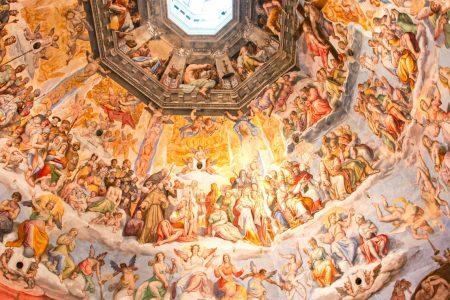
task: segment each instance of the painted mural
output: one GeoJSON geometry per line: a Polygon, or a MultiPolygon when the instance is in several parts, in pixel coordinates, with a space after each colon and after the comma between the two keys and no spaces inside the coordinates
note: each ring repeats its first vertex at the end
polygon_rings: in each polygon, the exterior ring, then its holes
{"type": "MultiPolygon", "coordinates": [[[[196,110],[186,115],[169,115],[155,105],[143,103],[116,82],[93,54],[88,38],[92,31],[82,0],[0,0],[0,299],[410,299],[449,299],[450,295],[450,192],[449,116],[450,82],[450,2],[443,0],[344,0],[300,1],[294,9],[299,19],[296,33],[299,65],[265,87],[246,108],[234,114],[207,116],[196,110]]],[[[184,93],[199,93],[207,99],[212,90],[220,88],[215,65],[187,65],[185,70],[172,69],[165,73],[172,50],[164,40],[152,39],[126,54],[158,80],[182,89],[184,93]]],[[[246,43],[230,61],[241,81],[263,66],[276,51],[283,28],[277,17],[285,8],[283,1],[273,0],[258,2],[259,26],[272,37],[264,46],[246,43]]],[[[141,23],[137,1],[112,0],[105,4],[111,12],[110,28],[123,38],[141,23]]],[[[133,39],[125,42],[132,49],[133,39]]]]}

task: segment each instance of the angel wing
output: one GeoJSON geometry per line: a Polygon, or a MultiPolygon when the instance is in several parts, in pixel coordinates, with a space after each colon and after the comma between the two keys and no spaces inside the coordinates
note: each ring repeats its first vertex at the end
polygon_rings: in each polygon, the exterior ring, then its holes
{"type": "Polygon", "coordinates": [[[89,250],[89,258],[94,258],[95,256],[95,250],[92,244],[91,243],[89,250]]]}
{"type": "Polygon", "coordinates": [[[27,201],[23,201],[20,203],[24,206],[29,207],[33,207],[33,204],[31,200],[27,201]]]}
{"type": "Polygon", "coordinates": [[[55,33],[55,28],[53,28],[55,27],[51,28],[48,34],[49,36],[53,36],[55,33]]]}
{"type": "Polygon", "coordinates": [[[33,34],[37,37],[41,35],[40,31],[41,27],[41,24],[38,24],[35,29],[34,28],[33,34]]]}
{"type": "Polygon", "coordinates": [[[348,214],[347,214],[344,212],[343,212],[339,214],[339,218],[340,220],[344,220],[348,218],[348,214]]]}
{"type": "Polygon", "coordinates": [[[341,297],[342,297],[348,296],[347,290],[343,287],[337,287],[335,288],[337,292],[338,292],[341,297]]]}
{"type": "Polygon", "coordinates": [[[319,232],[318,233],[324,234],[328,233],[328,229],[324,223],[320,228],[319,232]]]}
{"type": "Polygon", "coordinates": [[[373,274],[373,279],[375,280],[379,275],[380,274],[382,265],[380,264],[378,265],[372,270],[373,274]]]}
{"type": "Polygon", "coordinates": [[[35,28],[33,32],[28,28],[27,27],[24,31],[24,37],[29,41],[31,41],[42,38],[42,36],[40,32],[41,26],[39,23],[36,28],[35,28]]]}
{"type": "Polygon", "coordinates": [[[85,55],[88,62],[89,63],[95,62],[94,61],[94,59],[92,53],[88,51],[85,51],[85,55]]]}
{"type": "Polygon", "coordinates": [[[391,232],[389,233],[392,234],[396,234],[404,232],[408,228],[409,224],[405,223],[400,223],[402,224],[397,224],[398,225],[394,224],[392,225],[396,226],[391,232]]]}
{"type": "Polygon", "coordinates": [[[280,257],[281,257],[285,259],[290,259],[294,256],[291,254],[284,254],[280,252],[279,253],[280,257]]]}
{"type": "Polygon", "coordinates": [[[204,258],[206,258],[214,253],[216,253],[214,252],[218,249],[216,248],[212,248],[210,249],[206,248],[202,251],[202,255],[200,255],[204,258]]]}
{"type": "Polygon", "coordinates": [[[266,274],[266,278],[272,278],[277,272],[277,270],[274,270],[266,274]]]}
{"type": "Polygon", "coordinates": [[[169,118],[165,119],[163,119],[162,122],[164,124],[174,124],[174,122],[169,118]]]}
{"type": "Polygon", "coordinates": [[[61,230],[62,228],[62,217],[60,217],[60,214],[56,214],[58,215],[54,216],[54,222],[57,227],[57,228],[61,230]]]}
{"type": "Polygon", "coordinates": [[[251,273],[255,274],[258,273],[257,267],[256,266],[254,262],[252,261],[250,261],[250,269],[251,273]]]}
{"type": "Polygon", "coordinates": [[[135,266],[136,260],[136,255],[134,255],[130,260],[128,266],[128,267],[132,267],[135,266]]]}
{"type": "Polygon", "coordinates": [[[214,160],[208,159],[211,166],[215,166],[217,164],[218,160],[216,159],[214,160]]]}
{"type": "Polygon", "coordinates": [[[111,268],[116,272],[121,272],[121,268],[119,266],[115,261],[111,260],[110,263],[111,268]]]}
{"type": "Polygon", "coordinates": [[[189,257],[189,255],[185,252],[181,250],[175,249],[174,250],[175,255],[176,255],[184,261],[188,261],[187,260],[189,257]]]}
{"type": "Polygon", "coordinates": [[[428,167],[427,167],[422,155],[419,150],[418,153],[418,165],[419,165],[418,167],[426,174],[429,179],[430,177],[430,175],[428,167]]]}
{"type": "Polygon", "coordinates": [[[35,39],[35,35],[30,31],[31,30],[27,28],[25,29],[24,30],[24,37],[25,37],[27,41],[31,41],[35,39]]]}
{"type": "Polygon", "coordinates": [[[185,116],[181,117],[186,121],[189,123],[187,124],[192,124],[193,122],[193,121],[190,116],[185,116]]]}

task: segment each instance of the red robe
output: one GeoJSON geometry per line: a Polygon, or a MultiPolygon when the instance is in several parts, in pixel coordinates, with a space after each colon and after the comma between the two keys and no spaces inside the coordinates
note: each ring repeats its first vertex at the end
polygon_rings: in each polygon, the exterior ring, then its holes
{"type": "Polygon", "coordinates": [[[136,124],[135,123],[130,113],[121,111],[114,110],[105,106],[102,106],[102,107],[108,116],[108,119],[113,122],[114,121],[119,121],[122,123],[122,127],[126,126],[124,125],[128,125],[132,128],[135,129],[136,124]]]}
{"type": "Polygon", "coordinates": [[[321,119],[329,114],[332,110],[327,100],[326,100],[319,97],[315,99],[314,99],[309,102],[308,113],[308,114],[310,118],[310,125],[312,125],[316,123],[321,119]]]}
{"type": "Polygon", "coordinates": [[[375,250],[378,252],[380,248],[380,244],[384,242],[384,248],[383,253],[385,256],[388,252],[388,239],[387,235],[383,234],[380,234],[370,239],[369,241],[365,242],[362,242],[360,246],[361,251],[364,256],[367,263],[372,263],[376,261],[376,259],[370,252],[369,247],[366,242],[371,242],[374,246],[375,250]]]}

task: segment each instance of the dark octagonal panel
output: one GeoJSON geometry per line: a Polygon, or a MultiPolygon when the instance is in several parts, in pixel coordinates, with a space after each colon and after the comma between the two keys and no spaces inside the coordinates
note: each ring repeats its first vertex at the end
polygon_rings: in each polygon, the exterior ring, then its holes
{"type": "MultiPolygon", "coordinates": [[[[294,11],[295,0],[284,0],[283,10],[280,16],[281,35],[277,52],[251,75],[231,87],[219,89],[212,89],[206,98],[196,93],[185,93],[179,88],[170,88],[161,81],[151,75],[135,62],[126,54],[130,49],[125,44],[123,36],[109,29],[110,12],[101,0],[90,0],[86,6],[89,18],[93,25],[95,34],[91,35],[91,42],[95,55],[99,57],[103,66],[111,70],[111,77],[129,91],[146,103],[151,103],[173,114],[188,114],[194,107],[206,114],[221,114],[225,111],[235,111],[246,108],[249,104],[267,84],[274,82],[283,74],[296,65],[297,54],[293,28],[297,28],[297,18],[294,11]]],[[[237,54],[242,45],[247,44],[248,36],[262,30],[255,25],[257,18],[255,11],[256,1],[233,0],[233,19],[214,35],[189,35],[167,18],[167,0],[137,0],[142,19],[141,26],[130,33],[136,37],[163,38],[175,48],[171,60],[177,59],[182,60],[186,66],[191,63],[215,63],[218,69],[220,64],[226,65],[230,57],[237,54]]]]}

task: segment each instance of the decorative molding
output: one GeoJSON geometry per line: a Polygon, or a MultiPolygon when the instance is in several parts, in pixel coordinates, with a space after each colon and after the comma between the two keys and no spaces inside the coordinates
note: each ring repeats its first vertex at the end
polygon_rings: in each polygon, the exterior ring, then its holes
{"type": "MultiPolygon", "coordinates": [[[[283,32],[278,52],[251,76],[229,89],[212,89],[208,99],[192,94],[185,94],[179,89],[170,89],[164,85],[138,65],[120,50],[118,41],[115,33],[108,29],[109,19],[109,14],[100,0],[90,0],[90,7],[87,11],[92,13],[92,18],[95,35],[95,40],[90,40],[98,52],[102,65],[112,71],[111,77],[129,91],[146,103],[151,102],[155,105],[173,114],[187,114],[194,108],[202,109],[206,114],[222,114],[224,110],[233,111],[246,108],[249,104],[265,86],[273,82],[295,65],[297,57],[295,43],[292,30],[283,32]]],[[[245,18],[241,16],[241,22],[229,22],[230,30],[234,33],[230,36],[220,36],[221,32],[212,38],[218,39],[214,47],[201,49],[194,47],[187,47],[183,46],[175,50],[178,55],[183,56],[209,55],[213,59],[224,54],[235,45],[241,43],[244,37],[244,29],[254,25],[247,23],[245,18]]],[[[285,6],[288,14],[282,14],[282,23],[284,27],[295,28],[296,18],[294,10],[294,0],[287,0],[285,6]]],[[[151,36],[165,33],[168,27],[160,28],[161,20],[145,22],[151,32],[151,36]]],[[[247,17],[249,21],[253,20],[251,15],[246,14],[252,13],[250,1],[236,1],[242,5],[241,10],[247,17]]],[[[196,46],[198,41],[188,42],[196,46]]],[[[150,10],[153,19],[155,11],[150,10]]],[[[154,2],[144,1],[149,5],[154,2]]],[[[208,45],[208,41],[202,44],[208,45]]],[[[196,35],[196,40],[200,40],[196,35]]],[[[153,1],[160,2],[165,0],[153,1]]]]}

